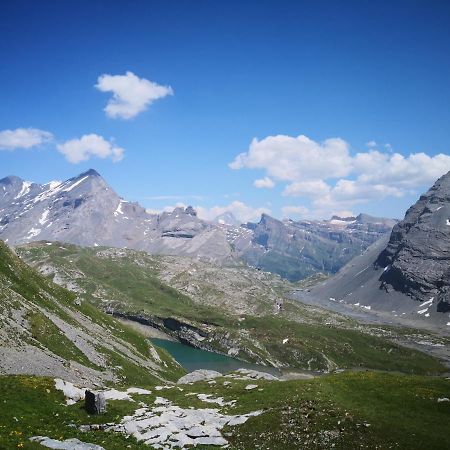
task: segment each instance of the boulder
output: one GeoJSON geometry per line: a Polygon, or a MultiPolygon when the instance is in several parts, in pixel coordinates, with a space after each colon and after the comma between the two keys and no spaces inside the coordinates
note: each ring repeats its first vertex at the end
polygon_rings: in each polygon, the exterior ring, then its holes
{"type": "Polygon", "coordinates": [[[104,393],[95,393],[86,389],[85,394],[85,407],[86,411],[90,414],[101,414],[106,412],[106,401],[104,393]]]}

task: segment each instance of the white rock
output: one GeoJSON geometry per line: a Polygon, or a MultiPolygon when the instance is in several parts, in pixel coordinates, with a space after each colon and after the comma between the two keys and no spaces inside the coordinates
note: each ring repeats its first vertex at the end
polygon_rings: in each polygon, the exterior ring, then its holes
{"type": "Polygon", "coordinates": [[[252,384],[250,384],[246,386],[245,389],[248,390],[252,390],[259,387],[257,386],[259,385],[252,384]]]}
{"type": "Polygon", "coordinates": [[[193,371],[182,377],[177,381],[177,384],[185,384],[192,383],[200,381],[208,381],[218,377],[224,376],[219,372],[211,370],[199,369],[200,370],[193,371]]]}
{"type": "Polygon", "coordinates": [[[54,380],[56,389],[62,391],[66,399],[66,404],[71,405],[75,403],[80,400],[84,399],[85,395],[85,389],[81,389],[74,386],[73,383],[62,380],[58,378],[54,380]]]}
{"type": "Polygon", "coordinates": [[[40,436],[30,437],[30,441],[36,442],[43,446],[51,449],[62,450],[105,450],[104,447],[94,444],[89,443],[85,443],[75,438],[69,439],[62,441],[57,440],[46,437],[40,436]]]}

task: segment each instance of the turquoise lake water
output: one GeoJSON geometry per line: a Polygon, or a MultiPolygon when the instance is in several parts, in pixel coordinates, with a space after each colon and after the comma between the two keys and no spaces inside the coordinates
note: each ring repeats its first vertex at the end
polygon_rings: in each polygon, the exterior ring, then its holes
{"type": "Polygon", "coordinates": [[[165,349],[172,355],[175,360],[189,372],[199,369],[215,370],[224,374],[240,368],[246,368],[266,372],[275,375],[281,374],[277,369],[270,367],[247,363],[227,356],[195,348],[178,342],[154,338],[150,341],[156,345],[165,349]]]}

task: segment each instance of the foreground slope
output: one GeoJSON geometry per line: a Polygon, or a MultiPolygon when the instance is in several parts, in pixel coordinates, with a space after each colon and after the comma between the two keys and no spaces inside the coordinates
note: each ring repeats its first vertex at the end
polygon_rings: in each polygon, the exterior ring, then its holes
{"type": "Polygon", "coordinates": [[[365,372],[325,376],[307,381],[291,381],[285,382],[257,380],[255,389],[247,390],[248,382],[230,378],[215,378],[215,385],[202,382],[186,385],[180,390],[169,385],[165,389],[134,397],[136,401],[109,401],[107,414],[92,417],[86,413],[80,402],[70,406],[64,405],[64,395],[54,389],[54,380],[35,377],[0,377],[2,400],[8,407],[0,409],[0,448],[11,449],[16,448],[43,449],[38,443],[28,441],[32,436],[47,436],[58,441],[77,438],[84,442],[95,444],[106,450],[174,448],[193,448],[190,444],[201,431],[215,432],[212,438],[198,438],[206,443],[195,447],[205,450],[225,447],[234,450],[269,449],[273,450],[300,449],[421,449],[440,450],[450,447],[450,435],[447,431],[450,424],[450,384],[449,379],[365,372]],[[183,425],[188,415],[203,419],[209,426],[207,430],[203,421],[194,422],[188,431],[183,425]],[[226,425],[220,431],[218,417],[244,417],[226,425]],[[207,445],[206,442],[220,442],[221,446],[207,445]]]}
{"type": "Polygon", "coordinates": [[[90,305],[81,301],[72,293],[50,281],[25,264],[0,240],[0,374],[31,374],[53,376],[58,376],[67,380],[100,385],[111,383],[124,384],[138,381],[143,384],[175,375],[181,371],[167,355],[160,354],[139,335],[90,305]]]}

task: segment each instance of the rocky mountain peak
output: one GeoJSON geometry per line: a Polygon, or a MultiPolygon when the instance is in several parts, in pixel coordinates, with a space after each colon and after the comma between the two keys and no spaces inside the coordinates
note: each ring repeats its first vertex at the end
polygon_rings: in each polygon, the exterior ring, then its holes
{"type": "Polygon", "coordinates": [[[184,210],[185,214],[187,214],[195,217],[197,216],[197,212],[196,211],[192,206],[188,206],[187,208],[186,206],[185,212],[184,210]]]}
{"type": "Polygon", "coordinates": [[[0,180],[0,184],[3,185],[12,185],[22,183],[23,181],[20,177],[14,176],[7,176],[1,179],[0,180]]]}
{"type": "Polygon", "coordinates": [[[448,300],[450,293],[450,172],[442,177],[412,206],[407,211],[404,219],[394,226],[387,246],[377,259],[377,265],[387,268],[381,278],[384,284],[420,300],[431,299],[441,304],[441,308],[450,310],[450,304],[448,300]]]}
{"type": "Polygon", "coordinates": [[[269,215],[265,213],[263,213],[261,214],[261,218],[259,224],[259,225],[263,225],[270,226],[270,225],[275,226],[282,226],[283,224],[283,222],[277,219],[276,219],[269,215]]]}
{"type": "Polygon", "coordinates": [[[331,221],[336,220],[348,222],[357,220],[357,218],[352,216],[342,217],[337,215],[333,215],[331,218],[331,221]]]}
{"type": "Polygon", "coordinates": [[[81,178],[86,176],[101,177],[101,175],[94,169],[90,169],[85,172],[82,173],[75,178],[81,178]]]}

